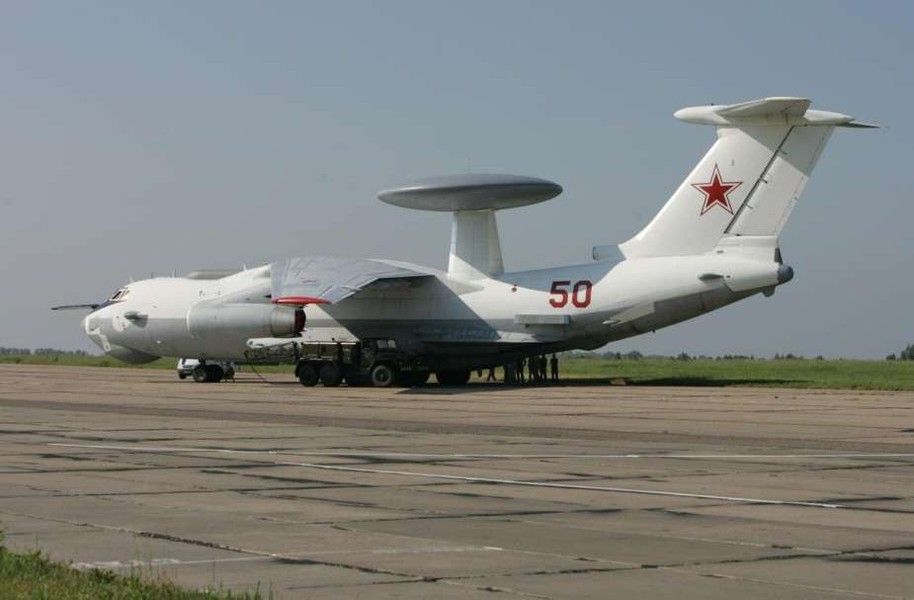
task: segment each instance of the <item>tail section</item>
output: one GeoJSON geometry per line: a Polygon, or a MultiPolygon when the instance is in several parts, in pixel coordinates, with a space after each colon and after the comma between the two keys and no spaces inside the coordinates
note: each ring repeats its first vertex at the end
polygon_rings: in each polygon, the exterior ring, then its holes
{"type": "Polygon", "coordinates": [[[852,117],[836,113],[809,110],[810,100],[798,98],[767,98],[734,105],[693,107],[680,110],[674,115],[683,121],[716,126],[718,139],[659,212],[643,230],[618,247],[627,258],[702,254],[714,250],[725,236],[745,236],[778,237],[835,126],[872,127],[854,121],[852,117]]]}

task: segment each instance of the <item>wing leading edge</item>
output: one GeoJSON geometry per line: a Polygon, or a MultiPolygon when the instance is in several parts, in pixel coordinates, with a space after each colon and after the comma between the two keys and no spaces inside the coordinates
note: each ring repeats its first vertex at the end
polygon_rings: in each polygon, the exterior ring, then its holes
{"type": "Polygon", "coordinates": [[[434,277],[433,274],[378,260],[328,257],[299,257],[276,262],[271,265],[272,281],[272,295],[274,303],[299,305],[337,303],[364,290],[376,282],[400,280],[405,281],[434,277]]]}

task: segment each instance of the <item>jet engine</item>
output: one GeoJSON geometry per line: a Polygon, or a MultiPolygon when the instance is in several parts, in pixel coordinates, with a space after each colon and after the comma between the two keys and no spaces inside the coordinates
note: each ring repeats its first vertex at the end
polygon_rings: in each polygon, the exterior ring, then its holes
{"type": "Polygon", "coordinates": [[[194,337],[200,339],[274,337],[287,337],[296,335],[305,328],[305,312],[300,308],[273,305],[236,303],[232,304],[214,303],[194,305],[187,313],[187,331],[194,337]]]}

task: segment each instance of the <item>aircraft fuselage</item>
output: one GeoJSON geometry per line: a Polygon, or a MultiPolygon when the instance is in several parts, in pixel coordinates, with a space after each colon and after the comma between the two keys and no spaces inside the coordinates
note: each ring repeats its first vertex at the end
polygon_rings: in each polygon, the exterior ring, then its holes
{"type": "MultiPolygon", "coordinates": [[[[788,279],[784,266],[772,262],[710,255],[639,259],[517,272],[471,280],[454,280],[445,273],[429,271],[434,277],[373,288],[336,304],[306,306],[307,324],[298,337],[305,341],[356,341],[363,338],[393,338],[401,349],[422,356],[432,368],[476,368],[546,351],[596,348],[607,343],[688,319],[761,291],[769,290],[788,279]]],[[[144,362],[148,357],[175,356],[244,360],[249,338],[286,336],[274,335],[276,315],[287,308],[272,304],[269,265],[215,280],[164,277],[135,282],[122,288],[121,299],[108,303],[85,318],[82,326],[91,339],[107,352],[129,361],[144,362]],[[214,307],[214,319],[208,319],[208,307],[214,307]]]]}

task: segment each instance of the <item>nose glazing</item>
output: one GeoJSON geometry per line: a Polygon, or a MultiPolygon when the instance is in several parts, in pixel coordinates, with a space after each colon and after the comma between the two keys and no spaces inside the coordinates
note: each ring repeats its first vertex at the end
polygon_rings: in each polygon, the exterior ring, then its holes
{"type": "Polygon", "coordinates": [[[81,325],[85,333],[90,340],[106,353],[110,351],[110,346],[107,342],[101,331],[101,321],[98,310],[92,312],[82,320],[81,325]]]}

